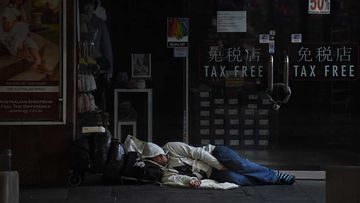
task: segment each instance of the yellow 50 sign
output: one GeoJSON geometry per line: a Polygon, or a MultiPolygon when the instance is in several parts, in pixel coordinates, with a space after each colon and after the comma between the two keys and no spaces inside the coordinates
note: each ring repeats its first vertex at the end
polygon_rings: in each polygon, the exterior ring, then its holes
{"type": "Polygon", "coordinates": [[[330,14],[330,0],[309,0],[309,5],[308,10],[309,14],[330,14]]]}

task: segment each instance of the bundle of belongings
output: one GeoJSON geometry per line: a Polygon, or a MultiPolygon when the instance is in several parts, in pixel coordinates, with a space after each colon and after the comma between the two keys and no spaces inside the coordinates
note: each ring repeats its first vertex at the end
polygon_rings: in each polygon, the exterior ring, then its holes
{"type": "MultiPolygon", "coordinates": [[[[124,149],[124,145],[117,139],[112,139],[112,135],[107,129],[105,133],[95,133],[85,134],[80,138],[74,141],[71,148],[72,156],[72,168],[73,173],[82,178],[80,179],[85,179],[85,173],[91,173],[102,174],[105,181],[115,183],[137,183],[155,183],[161,181],[162,173],[161,169],[156,163],[146,159],[140,152],[142,151],[129,150],[128,146],[124,149]]],[[[145,146],[145,142],[141,141],[131,135],[126,143],[131,143],[135,142],[145,146]]],[[[132,150],[132,144],[128,145],[132,150]]]]}

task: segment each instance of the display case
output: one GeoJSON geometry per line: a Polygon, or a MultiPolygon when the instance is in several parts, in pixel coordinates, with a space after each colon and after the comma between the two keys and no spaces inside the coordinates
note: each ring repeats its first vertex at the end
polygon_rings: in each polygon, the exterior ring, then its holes
{"type": "Polygon", "coordinates": [[[114,137],[122,141],[125,139],[128,134],[135,136],[143,140],[152,141],[153,125],[153,118],[152,89],[114,89],[114,137]]]}

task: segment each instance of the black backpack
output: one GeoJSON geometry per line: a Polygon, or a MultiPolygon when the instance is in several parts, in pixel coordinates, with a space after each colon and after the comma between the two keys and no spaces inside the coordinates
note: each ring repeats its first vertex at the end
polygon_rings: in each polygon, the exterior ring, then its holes
{"type": "Polygon", "coordinates": [[[108,159],[108,154],[110,149],[111,139],[111,134],[108,130],[104,133],[91,133],[78,139],[73,142],[71,147],[72,159],[72,167],[75,171],[80,173],[85,172],[102,173],[106,166],[108,159]]]}
{"type": "Polygon", "coordinates": [[[122,171],[122,176],[133,178],[135,178],[137,181],[147,183],[151,183],[160,182],[162,177],[162,170],[160,166],[146,159],[142,159],[139,153],[135,152],[128,152],[126,155],[126,159],[124,167],[122,171]]]}

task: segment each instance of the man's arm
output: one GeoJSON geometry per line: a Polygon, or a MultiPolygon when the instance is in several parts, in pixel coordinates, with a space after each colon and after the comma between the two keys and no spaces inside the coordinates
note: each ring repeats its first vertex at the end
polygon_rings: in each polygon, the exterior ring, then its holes
{"type": "Polygon", "coordinates": [[[172,185],[190,187],[198,188],[200,185],[201,183],[202,182],[195,177],[192,177],[185,175],[176,174],[167,172],[166,171],[163,175],[162,180],[161,182],[165,184],[172,185]]]}
{"type": "Polygon", "coordinates": [[[165,150],[166,148],[171,151],[172,151],[181,156],[190,157],[197,160],[200,160],[213,167],[221,171],[224,167],[217,159],[208,152],[202,148],[200,147],[194,147],[181,142],[169,142],[164,146],[165,150]]]}

